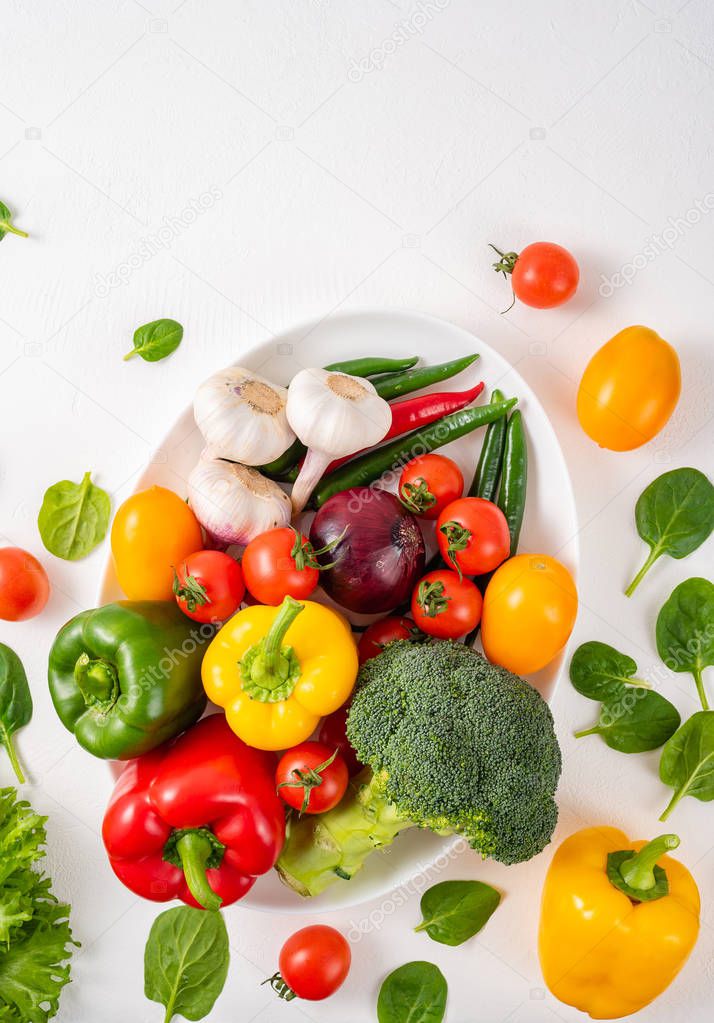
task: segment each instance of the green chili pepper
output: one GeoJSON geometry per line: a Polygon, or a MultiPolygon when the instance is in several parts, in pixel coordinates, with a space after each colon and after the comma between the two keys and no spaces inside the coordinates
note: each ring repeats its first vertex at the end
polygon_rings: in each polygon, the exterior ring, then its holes
{"type": "MultiPolygon", "coordinates": [[[[400,359],[393,359],[377,357],[366,357],[333,363],[323,368],[332,372],[340,372],[360,377],[367,377],[379,374],[392,374],[395,370],[400,377],[403,371],[412,367],[418,362],[419,356],[413,356],[400,359]]],[[[297,437],[287,450],[275,460],[258,467],[260,472],[269,478],[285,482],[293,482],[297,476],[296,466],[308,451],[297,437]]]]}
{"type": "Polygon", "coordinates": [[[296,438],[287,450],[277,458],[271,462],[258,467],[258,470],[264,475],[271,479],[282,481],[289,481],[291,470],[295,469],[299,462],[304,456],[307,450],[305,446],[296,438]]]}
{"type": "MultiPolygon", "coordinates": [[[[517,410],[511,416],[507,424],[502,420],[504,431],[502,446],[501,473],[501,484],[497,502],[507,519],[511,540],[510,556],[516,553],[525,508],[527,475],[527,450],[521,412],[517,410]]],[[[474,580],[483,594],[493,573],[489,573],[474,580]]],[[[480,629],[479,624],[467,636],[463,643],[469,647],[473,645],[480,629]]],[[[471,496],[482,496],[493,501],[494,494],[474,494],[470,491],[471,496]]],[[[484,446],[489,440],[487,435],[484,446]]]]}
{"type": "Polygon", "coordinates": [[[373,357],[366,357],[334,363],[324,367],[326,371],[339,372],[360,377],[370,377],[383,374],[407,370],[416,365],[420,356],[413,356],[400,359],[373,357]]]}
{"type": "Polygon", "coordinates": [[[506,430],[501,483],[497,502],[507,519],[511,540],[510,556],[516,552],[525,509],[527,482],[527,447],[521,412],[517,410],[510,417],[506,430]]]}
{"type": "Polygon", "coordinates": [[[458,374],[472,364],[480,357],[477,353],[452,361],[432,366],[426,366],[395,373],[386,374],[373,382],[378,394],[387,401],[450,378],[458,374]]]}
{"type": "Polygon", "coordinates": [[[355,487],[368,485],[389,470],[398,470],[410,459],[443,446],[460,437],[505,415],[518,402],[516,397],[499,403],[467,408],[451,414],[420,430],[414,431],[366,453],[345,464],[322,479],[313,492],[310,503],[311,507],[319,508],[330,497],[339,492],[355,487]]]}
{"type": "MultiPolygon", "coordinates": [[[[506,431],[506,418],[502,417],[489,425],[486,432],[483,445],[473,480],[468,492],[468,496],[482,498],[493,502],[497,492],[502,463],[506,431]]],[[[491,398],[491,403],[499,402],[504,400],[504,393],[498,389],[494,389],[491,398]]]]}

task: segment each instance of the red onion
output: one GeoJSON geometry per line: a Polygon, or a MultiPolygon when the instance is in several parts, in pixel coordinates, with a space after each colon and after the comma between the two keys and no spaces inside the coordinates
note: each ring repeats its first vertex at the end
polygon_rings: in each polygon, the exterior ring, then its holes
{"type": "Polygon", "coordinates": [[[340,605],[354,612],[370,614],[388,611],[409,599],[414,585],[423,573],[425,562],[425,548],[422,534],[414,516],[391,493],[367,487],[357,487],[334,495],[319,510],[311,526],[310,540],[315,550],[337,541],[344,531],[344,537],[319,559],[324,564],[333,566],[320,572],[320,582],[327,594],[340,605]]]}

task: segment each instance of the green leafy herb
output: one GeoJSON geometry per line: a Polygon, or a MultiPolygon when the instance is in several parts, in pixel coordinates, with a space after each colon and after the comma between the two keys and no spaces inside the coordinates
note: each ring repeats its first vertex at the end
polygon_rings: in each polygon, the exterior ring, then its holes
{"type": "Polygon", "coordinates": [[[69,906],[58,902],[50,890],[50,879],[40,874],[32,865],[44,855],[42,848],[46,841],[45,818],[35,814],[27,802],[18,800],[14,789],[0,789],[0,1020],[5,1023],[45,1023],[57,1013],[62,989],[70,980],[69,958],[75,945],[68,920],[69,906]]]}
{"type": "Polygon", "coordinates": [[[377,1015],[379,1023],[441,1023],[444,1017],[448,991],[447,982],[438,967],[425,961],[415,961],[403,965],[387,976],[380,989],[377,1006],[377,1015]]]}
{"type": "Polygon", "coordinates": [[[201,910],[186,906],[167,910],[159,915],[152,926],[145,950],[145,994],[148,999],[158,1002],[166,1007],[164,1023],[168,1023],[179,1014],[192,1021],[201,1020],[209,1013],[224,987],[229,963],[229,945],[225,924],[220,913],[201,910]]]}
{"type": "Polygon", "coordinates": [[[12,767],[19,782],[24,783],[25,779],[15,751],[12,736],[19,729],[29,723],[32,717],[33,707],[31,694],[25,670],[19,656],[7,645],[0,643],[0,744],[6,747],[12,767]]]}
{"type": "Polygon", "coordinates": [[[711,801],[714,797],[714,711],[700,711],[691,716],[665,745],[662,752],[659,769],[661,780],[676,791],[659,819],[664,822],[683,796],[691,796],[702,801],[711,801]]]}
{"type": "Polygon", "coordinates": [[[660,610],[656,625],[656,642],[659,655],[667,667],[674,672],[692,672],[702,706],[707,711],[709,706],[704,686],[703,669],[714,664],[714,584],[703,578],[693,577],[678,585],[660,610]]]}
{"type": "Polygon", "coordinates": [[[570,662],[570,678],[574,687],[581,695],[594,700],[604,700],[618,695],[624,685],[649,689],[649,684],[634,677],[637,667],[636,662],[607,644],[597,641],[583,643],[575,652],[570,662]]]}
{"type": "Polygon", "coordinates": [[[38,517],[38,527],[43,544],[50,553],[65,560],[75,561],[85,557],[100,544],[106,535],[111,513],[111,503],[108,494],[102,489],[91,482],[91,474],[87,471],[79,484],[66,480],[54,484],[46,490],[38,517]]]}
{"type": "Polygon", "coordinates": [[[149,362],[157,362],[173,353],[180,345],[183,335],[183,326],[174,320],[165,318],[153,321],[137,328],[134,335],[134,348],[124,356],[124,362],[137,355],[149,362]]]}
{"type": "Polygon", "coordinates": [[[635,510],[635,519],[639,535],[650,547],[650,553],[642,567],[625,591],[627,596],[631,596],[641,580],[658,558],[664,554],[676,559],[682,559],[699,547],[709,536],[714,528],[714,487],[706,476],[695,468],[680,468],[662,474],[645,489],[638,499],[635,510]]]}
{"type": "Polygon", "coordinates": [[[12,222],[12,215],[10,210],[6,204],[0,201],[0,241],[4,238],[7,233],[11,233],[27,239],[28,234],[14,226],[12,222]]]}
{"type": "Polygon", "coordinates": [[[623,686],[620,693],[612,695],[602,703],[598,725],[574,733],[576,738],[596,734],[600,735],[609,747],[623,753],[637,753],[659,748],[676,732],[681,720],[677,709],[666,699],[656,692],[643,689],[637,690],[627,689],[623,686]]]}
{"type": "Polygon", "coordinates": [[[456,946],[465,942],[481,930],[499,904],[501,896],[499,892],[487,884],[477,881],[446,881],[433,886],[424,893],[420,903],[423,920],[414,930],[419,931],[425,930],[432,939],[442,944],[456,946]]]}

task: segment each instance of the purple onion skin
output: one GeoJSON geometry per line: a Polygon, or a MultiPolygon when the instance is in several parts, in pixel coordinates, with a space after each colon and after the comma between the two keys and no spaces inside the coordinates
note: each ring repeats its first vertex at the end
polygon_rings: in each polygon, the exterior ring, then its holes
{"type": "Polygon", "coordinates": [[[366,614],[390,611],[410,598],[414,586],[425,570],[425,549],[423,536],[415,518],[393,494],[368,487],[357,487],[334,495],[318,511],[311,526],[310,540],[314,548],[318,549],[336,540],[347,527],[344,537],[333,549],[317,559],[324,565],[335,564],[320,572],[320,583],[328,595],[340,605],[351,611],[366,614]]]}

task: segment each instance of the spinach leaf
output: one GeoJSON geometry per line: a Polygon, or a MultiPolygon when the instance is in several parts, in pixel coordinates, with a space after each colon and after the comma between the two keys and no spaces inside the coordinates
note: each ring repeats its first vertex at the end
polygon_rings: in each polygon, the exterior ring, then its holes
{"type": "Polygon", "coordinates": [[[423,920],[414,930],[419,931],[425,930],[432,939],[440,943],[452,946],[460,945],[480,931],[498,906],[501,897],[499,892],[487,884],[477,881],[446,881],[433,886],[424,893],[420,903],[423,920]]]}
{"type": "Polygon", "coordinates": [[[602,703],[598,725],[574,733],[576,738],[599,733],[609,747],[623,753],[638,753],[658,748],[674,734],[681,721],[679,713],[669,701],[656,692],[642,689],[637,690],[627,689],[623,685],[620,692],[609,697],[602,703]]]}
{"type": "Polygon", "coordinates": [[[56,483],[46,491],[38,517],[38,527],[43,544],[50,553],[66,560],[75,561],[87,556],[106,536],[111,510],[110,498],[106,492],[91,482],[91,474],[87,471],[79,485],[67,480],[56,483]]]}
{"type": "Polygon", "coordinates": [[[221,914],[184,906],[168,910],[159,915],[152,926],[145,950],[145,996],[165,1006],[166,1012],[164,1023],[168,1023],[179,1014],[192,1021],[201,1020],[209,1013],[224,987],[229,963],[229,945],[225,924],[221,914]]]}
{"type": "Polygon", "coordinates": [[[689,718],[664,746],[661,757],[659,771],[661,780],[675,790],[672,798],[659,819],[665,821],[679,801],[687,795],[703,801],[711,801],[714,797],[714,711],[699,711],[689,718]]]}
{"type": "Polygon", "coordinates": [[[15,751],[12,736],[20,728],[29,723],[32,717],[33,709],[32,697],[24,667],[18,655],[9,647],[0,642],[0,745],[4,745],[8,753],[12,767],[19,782],[24,783],[25,779],[15,751]]]}
{"type": "Polygon", "coordinates": [[[441,1023],[444,1017],[448,990],[446,979],[436,965],[422,961],[414,961],[395,969],[384,981],[379,992],[377,1007],[377,1015],[379,1023],[441,1023]]]}
{"type": "Polygon", "coordinates": [[[173,353],[180,345],[183,335],[183,327],[176,320],[164,318],[146,324],[136,329],[134,336],[134,348],[124,356],[124,362],[139,354],[143,360],[150,362],[157,362],[173,353]]]}
{"type": "Polygon", "coordinates": [[[714,584],[703,578],[693,577],[678,585],[660,610],[656,625],[656,642],[659,655],[667,667],[674,672],[691,672],[694,678],[701,703],[705,711],[709,708],[703,680],[703,669],[714,664],[714,584]]]}
{"type": "Polygon", "coordinates": [[[631,686],[646,689],[650,688],[648,683],[633,677],[637,669],[636,663],[628,656],[621,653],[607,644],[596,641],[583,643],[575,652],[570,662],[570,678],[574,687],[581,695],[594,700],[604,700],[614,696],[618,696],[623,686],[631,686]]]}
{"type": "Polygon", "coordinates": [[[714,487],[706,476],[695,468],[680,468],[662,474],[643,491],[636,504],[635,513],[636,526],[640,536],[650,547],[650,552],[644,564],[625,591],[627,596],[631,596],[643,577],[660,556],[666,554],[675,559],[682,559],[699,547],[709,536],[714,528],[714,487]]]}
{"type": "Polygon", "coordinates": [[[10,233],[27,238],[28,234],[14,226],[12,222],[12,215],[10,210],[6,204],[0,201],[0,241],[4,238],[6,233],[10,233]]]}

